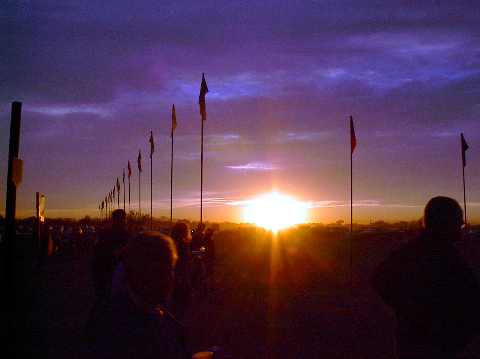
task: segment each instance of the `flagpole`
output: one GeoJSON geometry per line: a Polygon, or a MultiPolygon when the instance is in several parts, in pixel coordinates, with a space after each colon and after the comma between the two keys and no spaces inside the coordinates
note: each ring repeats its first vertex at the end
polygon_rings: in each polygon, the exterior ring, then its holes
{"type": "Polygon", "coordinates": [[[463,191],[464,209],[464,218],[465,226],[467,226],[467,214],[466,197],[466,193],[465,176],[465,166],[462,166],[462,170],[463,186],[463,191]]]}
{"type": "Polygon", "coordinates": [[[201,194],[200,213],[200,223],[204,222],[203,221],[203,146],[204,140],[203,142],[204,134],[204,121],[202,117],[201,124],[201,191],[200,196],[201,194]]]}
{"type": "Polygon", "coordinates": [[[351,146],[350,157],[350,221],[349,256],[349,286],[350,294],[352,293],[353,281],[353,153],[355,149],[356,145],[356,139],[353,120],[353,116],[350,116],[350,142],[351,146]]]}
{"type": "Polygon", "coordinates": [[[173,129],[172,127],[171,136],[171,172],[170,191],[170,225],[172,225],[173,221],[173,162],[174,144],[174,140],[173,129]]]}
{"type": "Polygon", "coordinates": [[[138,196],[139,200],[138,201],[139,213],[139,217],[141,214],[141,203],[140,205],[141,197],[141,172],[139,168],[139,189],[138,196]]]}
{"type": "Polygon", "coordinates": [[[352,287],[352,279],[353,257],[352,248],[353,226],[353,148],[351,148],[350,161],[350,216],[350,228],[349,255],[350,277],[349,279],[350,283],[350,291],[352,287]]]}
{"type": "Polygon", "coordinates": [[[151,185],[150,187],[151,191],[150,216],[151,214],[150,228],[152,231],[153,227],[153,154],[151,154],[150,157],[151,177],[151,185]]]}

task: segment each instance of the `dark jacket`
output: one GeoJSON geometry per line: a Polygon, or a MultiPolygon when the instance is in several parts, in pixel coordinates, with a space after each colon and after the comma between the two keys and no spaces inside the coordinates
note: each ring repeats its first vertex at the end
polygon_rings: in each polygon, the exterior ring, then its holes
{"type": "Polygon", "coordinates": [[[98,241],[95,244],[93,254],[92,267],[93,281],[95,292],[98,297],[107,297],[110,291],[112,276],[118,261],[117,253],[128,241],[131,235],[125,230],[119,230],[111,228],[99,233],[98,241]]]}
{"type": "Polygon", "coordinates": [[[112,297],[110,304],[102,314],[97,323],[89,344],[88,355],[89,359],[134,359],[171,359],[185,359],[191,357],[186,348],[184,329],[169,312],[162,310],[157,310],[150,313],[144,313],[137,308],[126,293],[112,297]]]}
{"type": "Polygon", "coordinates": [[[397,319],[397,344],[400,353],[422,352],[426,355],[436,353],[455,353],[463,350],[473,336],[480,331],[480,286],[474,274],[451,242],[437,240],[424,234],[389,256],[377,269],[373,277],[373,285],[384,301],[395,311],[397,319]]]}

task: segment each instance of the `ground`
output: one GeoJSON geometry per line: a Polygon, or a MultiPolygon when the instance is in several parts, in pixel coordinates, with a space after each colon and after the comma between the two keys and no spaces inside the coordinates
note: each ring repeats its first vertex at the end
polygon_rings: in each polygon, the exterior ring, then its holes
{"type": "MultiPolygon", "coordinates": [[[[352,242],[352,276],[350,280],[349,242],[347,233],[303,230],[287,234],[280,238],[270,238],[265,232],[256,230],[220,231],[216,236],[218,259],[213,288],[205,295],[197,294],[184,321],[188,328],[190,345],[195,352],[217,346],[225,357],[240,358],[392,358],[394,351],[394,315],[381,301],[369,285],[371,272],[389,252],[403,243],[405,238],[400,235],[370,233],[356,236],[352,242]]],[[[32,329],[47,342],[50,358],[81,357],[81,337],[83,326],[93,301],[93,294],[89,270],[90,254],[65,254],[51,257],[38,275],[40,292],[35,303],[32,329]]],[[[466,254],[477,271],[480,263],[480,243],[472,241],[466,254]]],[[[480,339],[472,343],[465,354],[468,358],[480,355],[480,339]]]]}

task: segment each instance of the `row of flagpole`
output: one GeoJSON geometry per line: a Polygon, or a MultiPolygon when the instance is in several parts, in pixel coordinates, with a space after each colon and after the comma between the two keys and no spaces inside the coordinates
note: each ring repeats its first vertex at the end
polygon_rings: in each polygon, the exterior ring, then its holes
{"type": "MultiPolygon", "coordinates": [[[[353,256],[352,244],[353,230],[353,156],[357,143],[354,125],[353,116],[350,116],[349,120],[350,128],[350,197],[350,225],[349,248],[349,265],[350,267],[349,274],[350,290],[352,287],[352,278],[353,256]]],[[[463,194],[464,216],[464,224],[467,225],[467,216],[466,193],[465,177],[466,157],[466,151],[470,148],[466,141],[463,134],[461,132],[460,137],[461,152],[462,164],[462,172],[463,194]]]]}
{"type": "MultiPolygon", "coordinates": [[[[206,103],[205,99],[208,89],[204,74],[202,74],[202,79],[200,87],[199,104],[201,119],[201,159],[200,182],[200,221],[202,224],[203,218],[203,152],[204,122],[207,116],[206,111],[206,103]]],[[[98,208],[102,218],[108,219],[110,214],[113,210],[115,199],[115,195],[117,192],[117,208],[120,208],[120,184],[117,176],[116,182],[113,188],[100,203],[98,208]]],[[[176,111],[174,103],[171,110],[171,155],[170,178],[170,223],[173,223],[173,179],[174,141],[174,133],[177,126],[176,111]]],[[[150,146],[150,227],[153,228],[153,154],[155,150],[153,131],[150,131],[150,136],[149,140],[150,146]]],[[[139,150],[137,159],[138,175],[138,214],[141,215],[141,185],[142,159],[141,150],[139,150]]],[[[128,161],[127,169],[128,171],[128,208],[130,212],[131,198],[130,180],[132,173],[130,161],[128,161]]],[[[126,210],[125,205],[125,169],[123,169],[123,209],[126,210]]]]}
{"type": "MultiPolygon", "coordinates": [[[[199,104],[201,119],[201,148],[200,191],[200,223],[203,223],[203,161],[204,157],[203,153],[204,143],[204,123],[207,117],[205,96],[208,92],[208,87],[203,73],[200,87],[199,104]]],[[[350,116],[349,120],[350,128],[350,225],[350,234],[353,234],[353,156],[357,143],[354,125],[353,116],[350,116]]],[[[173,170],[174,148],[174,133],[177,125],[175,105],[172,105],[171,116],[171,155],[170,178],[170,222],[173,222],[173,170]]],[[[464,137],[463,133],[460,134],[461,145],[462,167],[463,194],[464,208],[464,221],[466,225],[467,223],[466,189],[465,182],[466,152],[469,147],[464,137]]],[[[120,185],[117,177],[116,185],[108,194],[98,207],[102,212],[105,208],[105,217],[108,218],[107,211],[112,209],[112,199],[115,200],[115,190],[117,190],[117,205],[119,208],[120,194],[120,185]]],[[[153,222],[153,162],[154,144],[153,131],[150,131],[150,183],[150,221],[151,227],[153,222]]],[[[139,150],[137,161],[139,178],[138,205],[138,211],[141,215],[141,181],[142,163],[141,150],[139,150]]],[[[128,195],[129,211],[130,209],[130,180],[132,172],[131,170],[130,161],[128,161],[128,184],[129,188],[128,195]]],[[[124,211],[125,209],[125,170],[123,170],[124,200],[124,211]]],[[[352,244],[350,235],[350,267],[352,264],[352,244]]]]}

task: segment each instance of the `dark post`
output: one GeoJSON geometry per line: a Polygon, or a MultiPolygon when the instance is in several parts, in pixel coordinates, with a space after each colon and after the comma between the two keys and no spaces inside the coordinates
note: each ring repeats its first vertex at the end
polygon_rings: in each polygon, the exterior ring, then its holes
{"type": "Polygon", "coordinates": [[[7,256],[11,259],[13,256],[13,250],[15,238],[15,222],[16,200],[16,186],[13,181],[13,160],[18,157],[19,149],[21,114],[22,102],[12,102],[10,134],[9,150],[8,169],[7,185],[6,206],[6,232],[7,256]]]}
{"type": "MultiPolygon", "coordinates": [[[[6,225],[5,232],[6,236],[5,241],[6,249],[4,252],[4,263],[6,263],[6,284],[4,288],[8,291],[13,290],[9,295],[7,291],[3,294],[7,297],[7,305],[6,310],[9,312],[15,309],[14,313],[18,314],[15,307],[17,299],[15,298],[19,291],[15,284],[14,276],[19,274],[14,269],[14,262],[13,260],[16,256],[15,250],[16,244],[15,211],[16,213],[16,186],[13,180],[13,163],[14,159],[18,158],[20,134],[21,114],[22,102],[13,102],[11,109],[11,120],[9,146],[6,204],[6,225]]],[[[7,331],[16,333],[13,335],[18,335],[16,326],[12,320],[16,315],[9,315],[8,327],[7,331]]]]}

